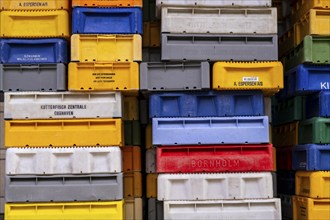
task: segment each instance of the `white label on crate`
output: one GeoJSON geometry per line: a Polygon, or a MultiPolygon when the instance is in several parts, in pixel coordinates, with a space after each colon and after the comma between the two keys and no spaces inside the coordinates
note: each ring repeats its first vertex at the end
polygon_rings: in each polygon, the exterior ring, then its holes
{"type": "Polygon", "coordinates": [[[259,81],[259,77],[243,77],[242,80],[244,82],[258,82],[259,81]]]}
{"type": "Polygon", "coordinates": [[[320,82],[320,84],[321,90],[325,89],[329,90],[327,89],[330,89],[330,83],[328,82],[320,82]]]}

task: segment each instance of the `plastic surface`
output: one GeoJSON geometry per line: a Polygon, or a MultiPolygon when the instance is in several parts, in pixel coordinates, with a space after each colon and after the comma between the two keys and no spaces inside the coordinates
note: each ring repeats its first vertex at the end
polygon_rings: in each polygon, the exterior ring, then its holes
{"type": "Polygon", "coordinates": [[[204,60],[216,61],[223,60],[232,61],[230,60],[244,61],[267,60],[271,60],[276,61],[278,58],[278,52],[277,35],[250,35],[244,34],[244,35],[204,34],[172,34],[162,33],[162,60],[193,60],[197,61],[204,60]]]}
{"type": "Polygon", "coordinates": [[[142,0],[72,0],[72,7],[82,6],[85,7],[131,7],[133,6],[142,7],[142,0]]]}
{"type": "Polygon", "coordinates": [[[158,186],[157,181],[158,183],[158,174],[154,173],[150,173],[146,175],[146,197],[149,198],[157,198],[158,186]]]}
{"type": "Polygon", "coordinates": [[[124,198],[137,198],[142,197],[142,173],[140,172],[125,172],[124,175],[123,179],[124,181],[124,198]]]}
{"type": "Polygon", "coordinates": [[[104,62],[127,61],[142,61],[142,40],[141,36],[137,34],[131,35],[81,35],[75,34],[71,36],[71,62],[104,62]]]}
{"type": "Polygon", "coordinates": [[[95,175],[71,175],[65,176],[61,175],[57,176],[6,176],[6,202],[45,202],[88,201],[98,201],[121,200],[123,199],[123,176],[121,172],[117,174],[95,175]]]}
{"type": "Polygon", "coordinates": [[[293,51],[294,45],[294,32],[293,28],[290,28],[289,30],[284,33],[284,34],[279,37],[279,43],[278,41],[279,47],[279,56],[280,58],[284,56],[288,55],[289,51],[293,56],[294,52],[294,49],[293,51]]]}
{"type": "Polygon", "coordinates": [[[301,0],[297,0],[294,4],[292,8],[292,12],[291,13],[293,17],[294,22],[298,21],[301,17],[302,17],[311,9],[328,9],[330,6],[330,2],[327,0],[311,0],[307,1],[301,0]]]}
{"type": "Polygon", "coordinates": [[[296,192],[295,194],[299,196],[303,196],[313,198],[330,198],[330,172],[328,171],[308,172],[310,171],[297,171],[296,174],[296,192]]]}
{"type": "Polygon", "coordinates": [[[277,34],[277,19],[276,8],[231,8],[209,7],[201,7],[197,8],[193,7],[162,7],[162,18],[161,20],[162,24],[161,31],[164,33],[198,33],[227,34],[231,33],[238,34],[277,34]]]}
{"type": "Polygon", "coordinates": [[[157,47],[153,47],[155,48],[142,48],[142,52],[143,62],[160,62],[161,60],[161,48],[157,47]]]}
{"type": "Polygon", "coordinates": [[[0,3],[0,8],[3,10],[68,10],[69,8],[69,2],[66,0],[2,0],[0,3]]]}
{"type": "Polygon", "coordinates": [[[159,21],[155,21],[151,22],[144,22],[143,31],[143,38],[142,36],[143,42],[143,47],[160,47],[161,43],[161,39],[160,41],[161,35],[161,25],[159,21]]]}
{"type": "Polygon", "coordinates": [[[330,91],[322,91],[318,93],[313,95],[311,95],[306,97],[306,103],[305,108],[306,114],[306,118],[319,117],[330,117],[330,91]]]}
{"type": "Polygon", "coordinates": [[[143,200],[142,198],[136,198],[132,199],[125,199],[125,205],[124,203],[125,211],[125,219],[128,220],[143,220],[143,209],[144,205],[143,200]]]}
{"type": "Polygon", "coordinates": [[[63,39],[54,38],[50,39],[0,39],[0,62],[6,64],[22,64],[26,63],[30,64],[55,63],[68,63],[68,54],[67,42],[63,39]]]}
{"type": "Polygon", "coordinates": [[[298,140],[299,144],[308,144],[312,143],[319,144],[330,144],[330,118],[326,118],[314,117],[315,118],[305,120],[300,122],[299,123],[299,127],[298,140]]]}
{"type": "Polygon", "coordinates": [[[281,199],[281,203],[282,217],[284,219],[293,219],[293,210],[292,197],[290,195],[280,194],[277,196],[281,199]]]}
{"type": "Polygon", "coordinates": [[[121,149],[118,147],[75,147],[73,148],[11,148],[7,149],[6,172],[7,175],[51,175],[62,174],[60,175],[69,174],[96,174],[115,173],[122,172],[122,158],[121,149]]]}
{"type": "Polygon", "coordinates": [[[298,122],[294,122],[289,124],[284,124],[280,126],[275,127],[275,126],[272,127],[273,135],[273,143],[275,147],[279,147],[294,146],[298,144],[298,122]]]}
{"type": "Polygon", "coordinates": [[[330,145],[322,145],[309,144],[305,145],[300,145],[296,146],[293,150],[292,165],[292,169],[295,170],[305,170],[309,171],[318,170],[330,170],[330,153],[329,155],[330,149],[330,145]]]}
{"type": "Polygon", "coordinates": [[[30,11],[26,10],[13,10],[9,11],[1,11],[0,28],[0,35],[3,37],[7,37],[12,38],[16,37],[33,38],[58,37],[63,37],[68,38],[70,34],[69,33],[69,15],[67,11],[63,10],[34,10],[30,11]]]}
{"type": "Polygon", "coordinates": [[[139,121],[135,120],[130,120],[126,121],[125,119],[124,124],[124,130],[125,146],[140,146],[142,145],[141,136],[141,125],[139,121]]]}
{"type": "Polygon", "coordinates": [[[140,86],[141,90],[155,91],[188,90],[193,90],[210,89],[210,67],[208,62],[195,63],[189,62],[186,63],[180,62],[160,63],[140,63],[140,86]]]}
{"type": "Polygon", "coordinates": [[[53,118],[57,119],[62,118],[121,118],[123,114],[122,99],[122,95],[118,92],[83,93],[79,92],[74,93],[70,92],[7,92],[5,95],[5,119],[42,119],[53,118]]]}
{"type": "Polygon", "coordinates": [[[264,105],[262,92],[258,91],[217,91],[213,92],[192,92],[170,93],[154,93],[150,95],[149,102],[149,118],[158,117],[208,117],[241,116],[257,116],[264,115],[264,111],[263,107],[264,105]]]}
{"type": "MultiPolygon", "coordinates": [[[[287,147],[280,147],[276,148],[276,162],[277,170],[292,170],[292,155],[293,147],[291,146],[287,147]]],[[[294,144],[293,146],[295,146],[294,144]]]]}
{"type": "Polygon", "coordinates": [[[156,12],[156,0],[143,0],[143,21],[152,21],[156,20],[156,16],[155,18],[156,12]]]}
{"type": "Polygon", "coordinates": [[[330,199],[315,199],[304,197],[297,196],[293,196],[292,198],[293,202],[293,219],[298,220],[306,220],[313,219],[322,220],[326,220],[330,219],[330,209],[329,202],[330,204],[330,199]]]}
{"type": "Polygon", "coordinates": [[[152,199],[148,199],[148,208],[147,219],[150,220],[162,220],[163,218],[163,202],[158,200],[154,198],[150,198],[152,199]]]}
{"type": "Polygon", "coordinates": [[[271,173],[216,173],[214,174],[160,174],[157,181],[158,187],[157,199],[166,201],[173,200],[209,200],[232,199],[256,199],[273,198],[273,182],[271,173]]]}
{"type": "Polygon", "coordinates": [[[281,101],[280,101],[273,105],[273,113],[274,111],[273,117],[273,121],[274,125],[280,125],[297,121],[303,120],[305,116],[304,110],[305,102],[305,98],[301,96],[295,96],[295,97],[281,101]]]}
{"type": "Polygon", "coordinates": [[[133,171],[141,171],[141,165],[142,167],[141,158],[141,151],[140,147],[137,146],[131,147],[126,146],[122,148],[123,160],[123,170],[124,172],[133,171]]]}
{"type": "Polygon", "coordinates": [[[181,145],[216,144],[242,144],[269,143],[269,131],[268,116],[256,116],[252,117],[214,117],[192,118],[152,118],[152,141],[153,145],[181,145]]]}
{"type": "Polygon", "coordinates": [[[237,172],[272,171],[274,168],[272,145],[221,145],[217,146],[180,146],[176,147],[172,146],[156,147],[157,155],[157,173],[177,173],[179,172],[184,173],[211,172],[226,172],[224,171],[237,172]]]}
{"type": "Polygon", "coordinates": [[[139,112],[140,114],[139,103],[138,97],[130,96],[125,96],[123,99],[124,103],[124,107],[123,118],[125,120],[139,120],[140,117],[139,112]]]}
{"type": "Polygon", "coordinates": [[[295,173],[297,172],[290,170],[287,170],[283,171],[277,171],[277,181],[278,193],[281,194],[291,195],[295,195],[295,173]]]}
{"type": "Polygon", "coordinates": [[[40,147],[55,146],[59,147],[76,146],[122,146],[123,142],[123,131],[122,133],[123,125],[121,119],[84,119],[74,120],[68,119],[70,120],[19,120],[5,121],[5,147],[25,147],[29,146],[34,147],[40,147]]]}
{"type": "Polygon", "coordinates": [[[156,173],[156,148],[150,148],[146,150],[145,163],[146,173],[156,173]]]}
{"type": "Polygon", "coordinates": [[[66,66],[63,64],[38,64],[28,65],[0,64],[0,91],[58,91],[62,91],[67,90],[67,82],[66,66]]]}
{"type": "Polygon", "coordinates": [[[42,220],[46,219],[53,220],[81,219],[90,220],[98,220],[109,219],[124,220],[124,215],[123,211],[124,201],[116,201],[114,202],[90,202],[56,203],[36,203],[14,204],[9,203],[5,205],[5,212],[6,220],[17,220],[21,219],[30,220],[42,220]]]}
{"type": "Polygon", "coordinates": [[[142,9],[137,7],[127,8],[91,8],[77,7],[72,10],[72,33],[75,34],[142,34],[142,9]]]}

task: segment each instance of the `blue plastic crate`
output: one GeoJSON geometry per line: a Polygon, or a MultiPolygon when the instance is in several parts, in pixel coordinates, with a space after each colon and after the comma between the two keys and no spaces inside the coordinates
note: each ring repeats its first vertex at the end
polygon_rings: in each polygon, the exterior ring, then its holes
{"type": "Polygon", "coordinates": [[[75,34],[138,34],[142,34],[143,21],[142,20],[142,9],[137,7],[125,8],[91,8],[77,7],[73,9],[72,16],[72,32],[75,34]]]}
{"type": "Polygon", "coordinates": [[[295,195],[295,171],[290,171],[284,170],[286,171],[277,171],[277,189],[279,194],[294,195],[295,195]]]}
{"type": "Polygon", "coordinates": [[[330,117],[330,91],[321,91],[321,92],[306,97],[306,104],[305,106],[306,118],[319,117],[330,117]]]}
{"type": "Polygon", "coordinates": [[[149,108],[149,118],[158,117],[211,117],[246,116],[260,116],[264,115],[264,102],[263,93],[260,91],[221,91],[217,92],[179,92],[155,93],[150,95],[149,108]]]}
{"type": "Polygon", "coordinates": [[[152,118],[152,141],[153,145],[186,145],[209,144],[254,144],[269,143],[269,131],[268,116],[256,116],[252,117],[220,117],[186,118],[152,118]]]}
{"type": "Polygon", "coordinates": [[[63,39],[52,38],[50,39],[0,39],[0,59],[1,63],[6,64],[24,64],[61,63],[68,63],[68,48],[67,41],[63,39]]]}
{"type": "Polygon", "coordinates": [[[308,144],[306,145],[299,145],[294,148],[292,154],[292,166],[293,170],[330,170],[330,145],[324,145],[308,144]]]}

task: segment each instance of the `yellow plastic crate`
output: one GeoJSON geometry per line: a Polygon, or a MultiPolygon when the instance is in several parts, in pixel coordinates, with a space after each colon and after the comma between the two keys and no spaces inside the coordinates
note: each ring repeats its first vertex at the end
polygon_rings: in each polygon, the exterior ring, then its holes
{"type": "Polygon", "coordinates": [[[317,171],[313,172],[307,171],[297,171],[296,174],[295,179],[296,179],[295,183],[296,185],[295,189],[296,195],[300,196],[304,196],[314,198],[326,198],[330,199],[330,171],[317,171]]]}
{"type": "Polygon", "coordinates": [[[123,176],[124,184],[124,197],[125,199],[130,198],[137,198],[142,197],[142,173],[140,172],[124,172],[124,178],[123,176]]]}
{"type": "Polygon", "coordinates": [[[135,62],[115,62],[111,63],[69,63],[69,69],[68,86],[71,91],[91,90],[112,91],[125,91],[138,92],[139,88],[139,64],[135,62]]]}
{"type": "Polygon", "coordinates": [[[97,220],[114,219],[119,220],[124,219],[124,201],[116,201],[114,202],[84,202],[62,203],[32,203],[14,204],[10,203],[5,205],[5,219],[8,220],[74,220],[97,220]]]}
{"type": "Polygon", "coordinates": [[[281,62],[216,62],[213,67],[212,88],[216,90],[263,90],[265,95],[272,95],[278,91],[283,88],[283,67],[281,62]]]}
{"type": "Polygon", "coordinates": [[[295,2],[291,9],[292,18],[292,22],[295,23],[311,9],[330,9],[330,1],[328,0],[299,0],[295,2]]]}
{"type": "Polygon", "coordinates": [[[285,124],[277,127],[273,127],[273,145],[276,147],[281,147],[294,146],[298,144],[298,126],[299,122],[292,122],[294,123],[285,124]]]}
{"type": "Polygon", "coordinates": [[[31,10],[33,11],[23,10],[19,11],[15,10],[16,11],[3,11],[0,13],[1,17],[0,22],[0,32],[2,37],[19,37],[17,38],[24,37],[34,38],[43,37],[63,37],[67,38],[70,36],[69,29],[69,15],[67,11],[63,10],[31,10]]]}
{"type": "Polygon", "coordinates": [[[139,120],[139,105],[138,98],[133,96],[125,96],[124,99],[124,117],[123,115],[124,120],[139,120]]]}
{"type": "Polygon", "coordinates": [[[97,6],[104,7],[118,7],[125,6],[123,7],[129,6],[127,7],[133,6],[138,7],[142,7],[142,0],[72,0],[72,6],[75,7],[79,6],[88,7],[99,7],[97,6]]]}
{"type": "Polygon", "coordinates": [[[296,220],[329,220],[330,218],[330,199],[314,199],[306,197],[294,196],[292,197],[293,207],[293,219],[296,220]]]}
{"type": "Polygon", "coordinates": [[[69,1],[67,0],[1,0],[0,3],[0,8],[3,10],[62,10],[69,10],[69,1]]]}
{"type": "Polygon", "coordinates": [[[151,174],[147,174],[146,180],[147,190],[147,198],[157,198],[157,182],[158,174],[154,173],[149,173],[151,174]]]}
{"type": "Polygon", "coordinates": [[[55,147],[78,146],[121,146],[123,143],[123,124],[121,119],[85,119],[73,120],[70,119],[66,120],[17,120],[5,121],[5,147],[24,147],[29,146],[36,147],[57,146],[55,147]]]}
{"type": "Polygon", "coordinates": [[[153,147],[152,142],[152,128],[151,124],[148,124],[146,127],[145,132],[146,144],[146,148],[149,149],[153,147]]]}
{"type": "Polygon", "coordinates": [[[299,21],[294,25],[295,37],[295,46],[299,45],[303,40],[305,36],[310,35],[330,35],[330,10],[311,9],[308,13],[301,17],[299,21]]]}
{"type": "Polygon", "coordinates": [[[144,22],[143,35],[143,47],[160,47],[161,43],[160,44],[161,26],[159,21],[154,21],[156,22],[144,22]]]}
{"type": "Polygon", "coordinates": [[[143,202],[142,198],[132,198],[130,199],[125,199],[125,219],[128,220],[143,220],[143,202]]]}
{"type": "Polygon", "coordinates": [[[93,34],[83,35],[75,34],[71,36],[71,61],[88,62],[108,62],[123,61],[127,62],[138,61],[142,61],[142,41],[141,36],[137,34],[131,35],[91,35],[93,34]]]}

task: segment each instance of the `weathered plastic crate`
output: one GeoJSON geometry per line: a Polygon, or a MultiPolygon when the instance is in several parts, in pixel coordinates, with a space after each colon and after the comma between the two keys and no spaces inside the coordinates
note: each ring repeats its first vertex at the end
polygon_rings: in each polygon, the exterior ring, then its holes
{"type": "Polygon", "coordinates": [[[234,172],[265,171],[272,171],[274,168],[272,144],[267,145],[230,145],[208,146],[180,146],[176,147],[172,146],[156,147],[157,155],[157,173],[187,173],[210,172],[223,172],[227,171],[234,172]]]}
{"type": "Polygon", "coordinates": [[[158,200],[154,198],[150,198],[149,200],[148,198],[148,208],[147,219],[150,220],[163,220],[164,216],[163,215],[163,201],[158,201],[158,200]]]}
{"type": "Polygon", "coordinates": [[[273,198],[273,185],[272,176],[270,172],[266,173],[226,173],[204,174],[160,174],[157,181],[158,187],[157,199],[166,201],[177,200],[208,200],[237,199],[258,199],[273,198]]]}
{"type": "Polygon", "coordinates": [[[295,195],[295,171],[286,170],[284,171],[277,171],[277,183],[278,193],[281,194],[291,195],[295,195]]]}
{"type": "MultiPolygon", "coordinates": [[[[292,170],[292,155],[293,147],[291,146],[287,147],[280,147],[276,148],[276,162],[277,170],[292,170]]],[[[295,146],[294,144],[293,146],[295,146]]]]}
{"type": "Polygon", "coordinates": [[[140,172],[125,172],[124,175],[123,179],[124,181],[124,198],[137,198],[142,197],[142,173],[140,172]]]}
{"type": "MultiPolygon", "coordinates": [[[[272,124],[272,101],[271,97],[264,97],[264,115],[268,117],[269,123],[272,124]]],[[[246,90],[245,92],[247,92],[246,90]]]]}
{"type": "Polygon", "coordinates": [[[326,118],[314,117],[315,118],[305,120],[300,122],[299,121],[299,125],[298,140],[299,144],[308,144],[312,143],[319,144],[330,144],[330,118],[326,118]]]}
{"type": "Polygon", "coordinates": [[[146,173],[156,173],[156,148],[150,148],[146,150],[145,163],[146,173]]]}
{"type": "Polygon", "coordinates": [[[185,145],[208,144],[245,144],[249,143],[252,144],[269,143],[269,125],[267,116],[256,116],[252,117],[214,117],[192,118],[152,118],[152,141],[153,145],[185,145]]]}
{"type": "Polygon", "coordinates": [[[272,95],[278,91],[283,88],[283,67],[281,62],[216,62],[213,66],[213,70],[212,75],[213,79],[212,84],[212,88],[216,90],[263,90],[265,95],[272,95]]]}
{"type": "Polygon", "coordinates": [[[161,31],[164,33],[201,33],[224,34],[234,33],[235,34],[277,34],[277,16],[276,8],[231,8],[209,7],[186,7],[162,7],[162,18],[161,20],[162,24],[161,31]]]}
{"type": "Polygon", "coordinates": [[[69,15],[67,11],[63,10],[12,10],[8,11],[1,11],[0,28],[0,33],[1,37],[7,37],[11,38],[18,37],[30,38],[59,37],[63,37],[67,38],[70,36],[69,29],[69,15]]]}
{"type": "Polygon", "coordinates": [[[124,120],[124,130],[125,146],[140,146],[142,145],[141,138],[141,125],[139,121],[135,120],[124,120]]]}
{"type": "Polygon", "coordinates": [[[322,220],[326,220],[330,219],[330,209],[329,202],[330,204],[330,199],[314,199],[306,197],[294,196],[292,197],[293,203],[293,219],[296,220],[306,220],[313,219],[322,220]]]}
{"type": "Polygon", "coordinates": [[[69,1],[65,0],[2,0],[0,3],[0,9],[5,10],[69,10],[69,1]]]}
{"type": "Polygon", "coordinates": [[[278,46],[279,50],[279,56],[280,58],[286,55],[292,50],[291,53],[292,53],[294,46],[294,30],[295,29],[291,28],[282,35],[279,38],[278,46]]]}
{"type": "Polygon", "coordinates": [[[284,124],[280,126],[274,126],[272,127],[273,135],[273,143],[275,147],[281,147],[294,146],[298,144],[298,122],[292,122],[294,123],[284,124]]]}
{"type": "Polygon", "coordinates": [[[6,175],[55,175],[62,174],[60,175],[69,174],[94,174],[115,173],[122,172],[122,159],[120,147],[76,147],[74,148],[11,148],[7,149],[6,171],[6,175]],[[84,160],[84,163],[80,162],[84,160]]]}
{"type": "Polygon", "coordinates": [[[140,147],[134,146],[135,147],[129,146],[131,147],[126,146],[122,148],[123,160],[123,171],[125,172],[134,171],[141,171],[142,164],[141,163],[141,151],[140,147]]]}
{"type": "Polygon", "coordinates": [[[230,60],[244,61],[267,60],[271,60],[276,61],[278,58],[278,50],[277,35],[245,35],[203,34],[170,34],[162,33],[162,60],[166,61],[169,60],[196,60],[194,61],[207,60],[216,61],[223,60],[232,61],[230,60]]]}
{"type": "Polygon", "coordinates": [[[280,101],[273,105],[273,121],[274,125],[280,125],[288,123],[291,123],[295,121],[299,121],[304,119],[305,115],[304,109],[305,103],[305,97],[301,96],[295,96],[295,97],[281,101],[280,101]]]}
{"type": "Polygon", "coordinates": [[[161,35],[161,26],[160,21],[155,21],[151,22],[144,22],[143,33],[143,47],[160,47],[161,43],[160,37],[161,35]]]}
{"type": "Polygon", "coordinates": [[[68,120],[11,120],[5,121],[5,147],[25,147],[29,146],[34,147],[41,147],[54,146],[58,147],[77,146],[122,146],[123,142],[123,124],[121,119],[82,119],[76,120],[70,119],[68,120]]]}
{"type": "Polygon", "coordinates": [[[7,92],[5,95],[5,119],[44,119],[53,118],[57,119],[62,118],[121,118],[123,114],[122,111],[122,95],[118,92],[110,92],[86,93],[78,92],[74,93],[70,92],[7,92]]]}
{"type": "Polygon", "coordinates": [[[258,200],[220,200],[198,201],[164,201],[164,219],[268,219],[270,220],[281,219],[281,210],[280,199],[262,199],[258,200]]]}
{"type": "Polygon", "coordinates": [[[139,102],[138,97],[130,96],[125,96],[123,99],[124,103],[124,107],[123,118],[125,120],[139,120],[139,102]]]}
{"type": "Polygon", "coordinates": [[[282,219],[286,219],[288,220],[293,219],[293,211],[292,196],[283,194],[279,194],[278,196],[281,200],[281,207],[282,215],[282,219]]]}
{"type": "Polygon", "coordinates": [[[124,220],[124,213],[123,209],[124,203],[123,201],[115,201],[113,202],[80,202],[58,203],[7,203],[5,206],[5,215],[7,220],[14,220],[18,219],[33,220],[55,219],[60,220],[70,219],[74,218],[79,219],[89,219],[87,220],[96,219],[113,219],[124,220]]]}
{"type": "Polygon", "coordinates": [[[154,93],[150,95],[149,104],[149,118],[158,117],[207,117],[240,116],[260,116],[264,115],[264,102],[262,91],[216,91],[214,92],[194,92],[160,93],[154,93]]]}
{"type": "Polygon", "coordinates": [[[149,198],[157,198],[158,185],[157,184],[158,174],[154,173],[150,173],[146,175],[146,197],[149,198]]]}
{"type": "Polygon", "coordinates": [[[310,35],[330,35],[330,10],[312,9],[308,11],[308,13],[301,17],[300,16],[300,20],[296,22],[294,26],[295,36],[295,46],[299,45],[303,40],[305,36],[310,35]]]}
{"type": "Polygon", "coordinates": [[[157,47],[150,48],[150,47],[148,48],[142,48],[142,56],[143,62],[160,62],[161,60],[161,48],[157,47]]]}
{"type": "Polygon", "coordinates": [[[156,0],[143,0],[143,21],[152,21],[157,20],[155,16],[156,16],[156,0]]]}
{"type": "Polygon", "coordinates": [[[80,6],[85,7],[142,7],[142,0],[72,0],[72,7],[76,7],[80,6]]]}
{"type": "Polygon", "coordinates": [[[330,198],[330,172],[328,171],[320,171],[316,172],[304,171],[297,171],[296,174],[296,183],[295,194],[298,196],[303,196],[313,198],[330,198]]]}
{"type": "Polygon", "coordinates": [[[143,23],[142,20],[142,9],[137,7],[125,8],[95,8],[75,7],[72,11],[72,33],[75,34],[142,34],[143,23]]]}
{"type": "Polygon", "coordinates": [[[182,90],[195,90],[210,89],[210,67],[208,62],[201,62],[197,63],[191,62],[180,62],[160,63],[140,63],[140,86],[141,90],[155,91],[159,91],[182,90]]]}
{"type": "Polygon", "coordinates": [[[153,147],[152,142],[152,129],[151,122],[149,125],[148,123],[145,129],[145,144],[147,149],[149,149],[153,147]]]}
{"type": "Polygon", "coordinates": [[[125,199],[124,210],[125,208],[125,219],[128,220],[143,220],[143,214],[144,208],[143,210],[144,205],[143,200],[142,198],[133,198],[131,199],[125,199]]]}
{"type": "Polygon", "coordinates": [[[51,39],[0,39],[0,62],[6,64],[22,64],[27,63],[31,64],[54,63],[68,63],[68,55],[67,44],[66,40],[57,38],[53,38],[51,39]]]}
{"type": "Polygon", "coordinates": [[[321,91],[321,92],[306,97],[306,104],[305,106],[306,118],[319,117],[330,117],[330,91],[321,91]]]}
{"type": "Polygon", "coordinates": [[[142,41],[141,36],[137,34],[131,35],[99,35],[87,34],[89,35],[81,34],[75,34],[71,36],[71,61],[74,62],[76,61],[81,62],[102,62],[135,61],[142,61],[142,41]]]}
{"type": "Polygon", "coordinates": [[[67,86],[66,67],[64,64],[35,64],[31,65],[7,64],[0,64],[0,91],[62,91],[67,90],[67,86]]]}
{"type": "Polygon", "coordinates": [[[330,6],[330,2],[327,0],[310,0],[306,1],[302,0],[298,0],[296,1],[295,1],[291,11],[291,13],[294,22],[298,22],[300,19],[302,17],[308,13],[310,9],[328,9],[330,6]]]}
{"type": "Polygon", "coordinates": [[[6,176],[6,202],[52,202],[95,201],[123,200],[123,176],[122,172],[117,174],[85,175],[73,175],[39,176],[6,176]]]}
{"type": "Polygon", "coordinates": [[[70,91],[92,90],[109,91],[122,91],[137,92],[139,89],[139,64],[135,62],[109,62],[105,63],[69,63],[69,73],[68,82],[70,91]]]}
{"type": "Polygon", "coordinates": [[[305,170],[309,171],[318,170],[330,170],[330,162],[329,164],[330,156],[330,145],[322,145],[308,144],[306,145],[299,145],[294,148],[292,154],[293,154],[292,161],[292,169],[295,170],[305,170]]]}

